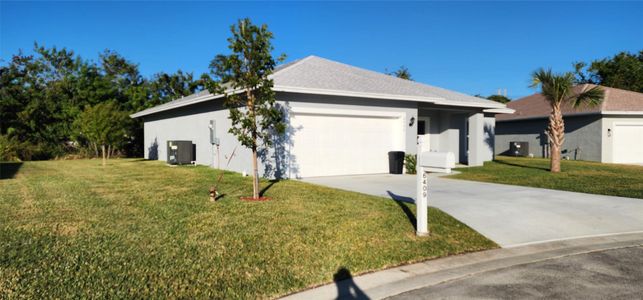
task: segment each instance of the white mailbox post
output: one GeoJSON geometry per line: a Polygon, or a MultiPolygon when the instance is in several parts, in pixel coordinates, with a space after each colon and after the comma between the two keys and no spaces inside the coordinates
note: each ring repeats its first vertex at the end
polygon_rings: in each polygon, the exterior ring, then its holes
{"type": "MultiPolygon", "coordinates": [[[[428,173],[433,172],[450,173],[451,169],[455,167],[455,160],[453,152],[432,152],[426,151],[424,152],[419,152],[416,166],[417,170],[416,181],[417,186],[416,203],[416,207],[417,215],[416,219],[417,223],[417,230],[416,232],[418,236],[425,236],[429,234],[428,225],[428,196],[429,192],[428,177],[428,173]]],[[[421,140],[418,146],[418,150],[422,149],[421,140]]]]}

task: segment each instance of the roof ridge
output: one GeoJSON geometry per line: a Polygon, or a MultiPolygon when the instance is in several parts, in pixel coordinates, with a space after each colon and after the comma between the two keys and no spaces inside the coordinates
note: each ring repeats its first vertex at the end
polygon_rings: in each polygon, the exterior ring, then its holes
{"type": "MultiPolygon", "coordinates": [[[[483,98],[456,91],[451,90],[444,88],[432,85],[422,82],[406,79],[400,78],[395,76],[361,67],[356,66],[341,62],[321,57],[311,55],[305,58],[316,58],[330,62],[336,64],[345,66],[349,68],[357,69],[361,70],[380,76],[388,77],[388,79],[392,79],[399,82],[407,84],[432,88],[451,93],[454,93],[470,97],[480,98],[479,99],[493,102],[494,101],[483,98]]],[[[441,98],[445,98],[442,96],[436,95],[436,97],[441,98]]]]}
{"type": "Polygon", "coordinates": [[[273,77],[278,74],[283,73],[285,72],[283,71],[289,70],[298,65],[299,65],[305,61],[315,57],[317,57],[313,55],[309,55],[309,56],[295,60],[291,62],[287,63],[283,65],[284,67],[276,71],[271,74],[273,77]]]}

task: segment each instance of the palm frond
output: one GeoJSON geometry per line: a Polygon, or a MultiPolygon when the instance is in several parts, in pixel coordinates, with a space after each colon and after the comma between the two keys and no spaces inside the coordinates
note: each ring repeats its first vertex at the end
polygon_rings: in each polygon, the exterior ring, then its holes
{"type": "Polygon", "coordinates": [[[588,89],[585,89],[590,86],[588,86],[586,84],[581,92],[573,96],[571,100],[572,102],[572,106],[576,108],[581,105],[594,106],[599,105],[602,101],[604,97],[604,93],[603,89],[599,86],[594,86],[588,89]]]}
{"type": "Polygon", "coordinates": [[[531,87],[541,86],[541,93],[551,104],[560,103],[566,100],[572,92],[574,81],[574,75],[571,73],[556,74],[551,71],[551,68],[546,70],[541,68],[532,73],[532,82],[531,87]]]}

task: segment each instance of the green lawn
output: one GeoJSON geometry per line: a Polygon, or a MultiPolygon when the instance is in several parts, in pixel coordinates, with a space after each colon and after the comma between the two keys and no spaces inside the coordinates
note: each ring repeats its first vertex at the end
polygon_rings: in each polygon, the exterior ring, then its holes
{"type": "Polygon", "coordinates": [[[270,298],[332,281],[335,273],[342,268],[348,269],[353,275],[415,261],[496,247],[494,243],[444,213],[434,209],[429,212],[432,235],[427,238],[415,237],[413,222],[415,207],[380,198],[287,180],[273,183],[264,195],[274,198],[268,202],[241,202],[237,197],[251,195],[251,180],[234,173],[227,173],[221,191],[226,195],[217,203],[208,202],[208,188],[218,172],[206,167],[168,167],[160,162],[137,160],[113,160],[104,168],[98,160],[31,162],[20,164],[1,164],[0,197],[0,298],[22,297],[27,298],[201,298],[270,298]]]}
{"type": "Polygon", "coordinates": [[[457,170],[463,173],[450,176],[452,178],[545,188],[596,194],[638,198],[643,198],[643,167],[582,161],[563,161],[561,166],[562,172],[557,174],[549,173],[549,159],[533,158],[505,157],[501,156],[492,162],[487,162],[483,167],[461,168],[457,170]]]}

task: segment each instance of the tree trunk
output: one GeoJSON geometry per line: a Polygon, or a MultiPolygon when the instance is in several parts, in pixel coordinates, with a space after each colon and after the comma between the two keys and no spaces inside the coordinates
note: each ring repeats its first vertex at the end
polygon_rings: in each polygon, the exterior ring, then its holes
{"type": "Polygon", "coordinates": [[[112,152],[112,148],[111,145],[108,145],[107,152],[107,160],[109,160],[111,156],[112,152]]]}
{"type": "Polygon", "coordinates": [[[105,166],[106,164],[106,152],[105,145],[103,144],[101,145],[102,157],[102,165],[105,166]]]}
{"type": "Polygon", "coordinates": [[[259,183],[258,172],[257,155],[257,151],[256,147],[253,147],[253,175],[253,198],[258,200],[259,196],[259,183]]]}
{"type": "Polygon", "coordinates": [[[97,143],[92,143],[94,149],[95,155],[95,157],[99,157],[98,146],[97,148],[97,143]]]}
{"type": "Polygon", "coordinates": [[[560,102],[556,104],[552,105],[552,112],[549,118],[549,124],[548,133],[550,141],[550,172],[555,173],[560,172],[561,156],[561,149],[564,142],[564,123],[560,106],[560,102]]]}
{"type": "Polygon", "coordinates": [[[258,200],[259,196],[259,182],[258,173],[257,150],[257,132],[256,115],[254,101],[254,96],[249,88],[246,90],[247,100],[247,105],[251,116],[252,122],[252,128],[251,132],[252,138],[252,152],[253,174],[253,198],[258,200]]]}

